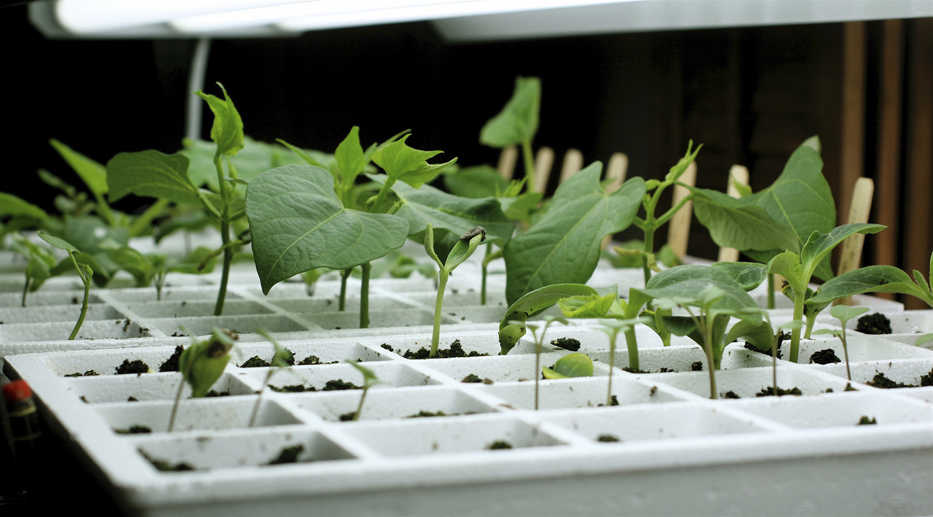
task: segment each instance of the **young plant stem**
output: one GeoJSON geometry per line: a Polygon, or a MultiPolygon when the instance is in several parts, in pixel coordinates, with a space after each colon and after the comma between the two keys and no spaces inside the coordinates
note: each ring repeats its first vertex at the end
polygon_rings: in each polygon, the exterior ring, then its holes
{"type": "Polygon", "coordinates": [[[704,349],[707,359],[709,372],[710,398],[713,399],[718,399],[718,394],[715,377],[715,370],[718,369],[713,356],[712,345],[712,325],[708,325],[704,329],[704,349]]]}
{"type": "Polygon", "coordinates": [[[222,314],[226,293],[230,267],[233,256],[233,251],[229,244],[230,239],[229,230],[229,203],[226,182],[223,171],[223,167],[220,156],[216,155],[214,159],[221,199],[223,204],[220,216],[220,229],[223,248],[223,263],[220,284],[214,311],[214,315],[218,316],[222,314]]]}
{"type": "Polygon", "coordinates": [[[767,309],[775,309],[775,296],[774,292],[775,274],[768,274],[767,279],[767,309]]]}
{"type": "Polygon", "coordinates": [[[352,268],[348,268],[341,271],[341,285],[339,297],[338,302],[338,310],[342,312],[345,311],[346,306],[347,284],[348,278],[352,272],[352,268]]]}
{"type": "Polygon", "coordinates": [[[157,297],[157,301],[161,301],[163,289],[165,284],[167,274],[165,270],[161,269],[156,275],[154,280],[154,284],[156,291],[157,297]]]}
{"type": "Polygon", "coordinates": [[[361,277],[360,300],[359,328],[368,328],[370,323],[369,316],[369,289],[371,266],[370,262],[367,262],[361,265],[361,277]]]}
{"type": "Polygon", "coordinates": [[[644,251],[645,253],[642,257],[642,265],[644,281],[646,286],[651,277],[651,271],[649,263],[648,254],[653,253],[655,232],[653,212],[646,219],[651,226],[650,229],[645,228],[644,251]]]}
{"type": "Polygon", "coordinates": [[[640,371],[640,364],[637,341],[636,332],[634,327],[631,327],[625,330],[625,335],[626,345],[629,355],[629,368],[634,372],[640,371]]]}
{"type": "Polygon", "coordinates": [[[148,208],[138,217],[134,220],[129,230],[131,237],[139,236],[150,227],[152,220],[161,214],[169,205],[170,201],[164,199],[160,199],[148,208]]]}
{"type": "Polygon", "coordinates": [[[372,208],[376,211],[380,211],[386,197],[392,185],[394,184],[395,180],[387,176],[381,188],[378,193],[375,201],[372,208]]]}
{"type": "Polygon", "coordinates": [[[606,406],[611,406],[612,396],[612,385],[614,365],[617,338],[618,334],[618,329],[614,329],[610,335],[609,364],[606,406]]]}
{"type": "Polygon", "coordinates": [[[521,143],[525,173],[527,180],[525,184],[526,192],[533,192],[536,185],[535,177],[536,175],[534,160],[530,140],[526,140],[521,143]]]}
{"type": "Polygon", "coordinates": [[[539,384],[541,376],[540,357],[542,351],[543,331],[542,334],[542,339],[535,339],[535,378],[534,405],[534,410],[539,410],[539,384]]]}
{"type": "Polygon", "coordinates": [[[844,354],[846,366],[847,381],[851,382],[851,375],[849,363],[849,358],[847,350],[847,343],[845,329],[845,321],[843,321],[843,329],[840,335],[840,337],[843,347],[844,354]]]}
{"type": "MultiPolygon", "coordinates": [[[[84,291],[81,311],[68,339],[71,340],[75,339],[85,319],[88,309],[90,285],[92,280],[89,274],[86,274],[79,269],[79,275],[80,275],[84,285],[84,291]]],[[[72,254],[72,259],[74,262],[74,257],[72,254]]],[[[76,268],[78,264],[75,262],[76,268]]]]}
{"type": "Polygon", "coordinates": [[[777,367],[777,351],[778,345],[782,331],[778,329],[778,333],[775,336],[772,341],[772,376],[773,392],[776,397],[778,393],[777,375],[776,371],[777,367]]]}
{"type": "MultiPolygon", "coordinates": [[[[30,283],[30,279],[29,275],[26,275],[26,279],[23,287],[21,299],[21,307],[26,307],[27,305],[26,303],[28,290],[30,283]]],[[[485,286],[485,276],[484,278],[484,288],[485,286]]]]}
{"type": "Polygon", "coordinates": [[[436,357],[439,343],[439,333],[442,314],[442,310],[443,300],[449,275],[445,268],[441,267],[438,273],[438,285],[435,306],[430,357],[436,357]]]}
{"type": "Polygon", "coordinates": [[[189,362],[187,369],[183,373],[174,399],[174,403],[170,415],[167,432],[171,433],[173,430],[176,417],[186,379],[190,373],[191,365],[189,362]]]}
{"type": "Polygon", "coordinates": [[[487,281],[487,270],[488,264],[487,260],[491,253],[492,243],[487,243],[481,268],[481,279],[480,302],[481,305],[486,305],[487,281]]]}
{"type": "Polygon", "coordinates": [[[253,407],[249,421],[248,427],[253,427],[259,410],[263,394],[274,372],[275,371],[270,368],[267,372],[265,377],[261,388],[258,394],[257,399],[253,407]]]}
{"type": "Polygon", "coordinates": [[[818,313],[815,312],[806,316],[806,324],[804,336],[807,340],[811,338],[812,330],[815,324],[818,313]]]}
{"type": "Polygon", "coordinates": [[[357,407],[354,413],[352,420],[355,421],[359,420],[361,412],[369,387],[368,385],[364,385],[362,389],[362,393],[357,407]]]}
{"type": "MultiPolygon", "coordinates": [[[[789,355],[789,360],[795,363],[798,361],[799,345],[801,333],[801,328],[797,327],[792,330],[791,343],[789,355]]],[[[797,294],[795,291],[794,302],[794,308],[793,317],[794,321],[802,321],[804,309],[804,294],[797,294]]]]}

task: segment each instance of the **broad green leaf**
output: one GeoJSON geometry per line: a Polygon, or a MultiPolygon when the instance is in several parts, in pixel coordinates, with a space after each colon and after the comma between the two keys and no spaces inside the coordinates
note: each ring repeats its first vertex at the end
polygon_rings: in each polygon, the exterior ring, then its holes
{"type": "Polygon", "coordinates": [[[563,315],[568,318],[602,318],[607,316],[617,299],[616,294],[610,294],[603,296],[598,295],[580,296],[574,296],[563,298],[558,301],[558,305],[563,315]]]}
{"type": "Polygon", "coordinates": [[[563,298],[574,296],[585,296],[598,295],[596,290],[583,284],[568,284],[553,284],[539,288],[524,295],[509,306],[499,324],[499,339],[502,356],[507,354],[525,333],[524,320],[552,306],[563,298]]]}
{"type": "Polygon", "coordinates": [[[110,251],[108,254],[109,258],[118,265],[120,269],[129,273],[134,278],[137,287],[143,287],[150,283],[155,272],[151,261],[144,255],[132,248],[126,246],[110,251]]]}
{"type": "Polygon", "coordinates": [[[65,251],[69,253],[76,253],[79,251],[76,247],[66,240],[48,233],[40,230],[37,235],[43,240],[54,247],[65,251]]]}
{"type": "Polygon", "coordinates": [[[244,147],[243,122],[231,99],[222,84],[218,82],[217,84],[223,92],[224,99],[200,91],[196,94],[206,101],[214,115],[214,119],[211,130],[211,139],[216,145],[215,156],[227,155],[231,156],[236,155],[238,151],[244,147]]]}
{"type": "MultiPolygon", "coordinates": [[[[632,289],[652,298],[667,298],[676,300],[679,304],[700,307],[709,306],[710,315],[723,314],[735,314],[744,309],[757,307],[754,301],[732,277],[721,269],[708,266],[692,265],[676,266],[656,274],[650,279],[644,289],[632,289]],[[715,289],[714,302],[708,298],[715,289]]],[[[756,320],[752,316],[751,321],[756,320]]]]}
{"type": "Polygon", "coordinates": [[[750,196],[736,199],[717,191],[692,187],[694,211],[698,221],[706,227],[715,243],[720,246],[731,247],[744,251],[751,250],[762,250],[783,249],[795,251],[799,249],[800,243],[792,227],[783,222],[774,220],[765,209],[755,204],[750,196]]]}
{"type": "Polygon", "coordinates": [[[861,315],[869,311],[869,308],[863,307],[854,307],[843,305],[836,305],[830,309],[831,315],[842,322],[843,326],[848,321],[861,315]]]}
{"type": "Polygon", "coordinates": [[[108,190],[106,169],[100,164],[73,150],[64,144],[54,139],[49,141],[53,147],[81,178],[90,190],[97,196],[103,196],[108,190]]]}
{"type": "Polygon", "coordinates": [[[218,329],[214,329],[211,336],[208,340],[193,343],[184,349],[179,359],[179,370],[182,374],[185,381],[191,386],[193,398],[204,397],[211,387],[220,377],[230,359],[230,351],[233,347],[233,343],[228,336],[218,329]]]}
{"type": "Polygon", "coordinates": [[[820,232],[814,232],[810,235],[802,249],[800,257],[806,271],[814,271],[819,263],[828,258],[831,251],[848,237],[855,234],[873,234],[883,230],[887,227],[879,224],[860,223],[840,225],[827,234],[820,232]]]}
{"type": "Polygon", "coordinates": [[[443,152],[444,151],[421,151],[408,146],[406,142],[410,134],[382,146],[372,155],[373,162],[383,169],[388,177],[396,181],[401,181],[417,189],[424,184],[430,182],[447,168],[456,163],[456,157],[447,162],[438,164],[430,164],[426,161],[443,152]]]}
{"type": "Polygon", "coordinates": [[[852,270],[829,280],[820,287],[816,294],[808,303],[822,303],[827,304],[837,299],[864,293],[899,293],[917,297],[933,307],[933,298],[913,283],[909,275],[895,266],[877,265],[852,270]]]}
{"type": "MultiPolygon", "coordinates": [[[[335,159],[330,155],[316,151],[298,148],[282,142],[287,148],[254,140],[244,136],[244,147],[234,156],[226,158],[236,170],[240,179],[248,182],[266,170],[284,165],[305,163],[304,157],[308,157],[325,168],[331,167],[335,159]]],[[[183,140],[184,149],[179,153],[189,158],[188,176],[193,185],[198,186],[206,185],[214,190],[218,190],[216,170],[213,161],[216,147],[213,143],[201,140],[183,140]]]]}
{"type": "Polygon", "coordinates": [[[344,361],[348,364],[353,367],[362,375],[363,379],[363,387],[368,388],[380,382],[379,378],[377,376],[370,368],[363,366],[357,362],[353,361],[344,361]]]}
{"type": "Polygon", "coordinates": [[[452,272],[473,254],[478,246],[485,240],[485,231],[480,228],[483,233],[474,235],[467,234],[459,239],[448,254],[444,262],[444,267],[448,272],[452,272]]]}
{"type": "Polygon", "coordinates": [[[169,155],[153,150],[141,151],[143,152],[119,153],[107,163],[107,177],[110,190],[110,201],[116,201],[131,193],[139,196],[165,199],[180,203],[198,203],[197,190],[188,177],[188,159],[180,154],[169,155]]]}
{"type": "Polygon", "coordinates": [[[556,379],[574,377],[592,377],[594,370],[593,362],[586,354],[575,352],[566,355],[557,360],[552,368],[543,367],[542,372],[546,379],[556,379]]]}
{"type": "Polygon", "coordinates": [[[692,149],[693,142],[689,141],[687,150],[684,156],[673,166],[669,170],[669,171],[665,177],[665,182],[675,182],[684,174],[691,163],[693,163],[703,145],[697,146],[696,149],[692,149]]]}
{"type": "Polygon", "coordinates": [[[0,217],[11,216],[24,216],[36,219],[42,221],[49,219],[48,214],[43,210],[37,206],[30,203],[14,195],[0,192],[0,217]]]}
{"type": "Polygon", "coordinates": [[[534,77],[526,78],[518,77],[516,81],[514,93],[501,112],[488,121],[483,127],[480,134],[480,142],[491,147],[501,148],[532,140],[537,130],[541,98],[541,87],[540,80],[534,77]]]}
{"type": "Polygon", "coordinates": [[[495,168],[484,165],[469,167],[445,173],[443,179],[445,187],[451,194],[463,197],[474,198],[497,197],[508,188],[509,183],[495,168]]]}
{"type": "Polygon", "coordinates": [[[393,215],[368,213],[344,208],[336,197],[330,173],[326,169],[302,165],[288,165],[268,171],[249,183],[247,195],[246,211],[250,224],[254,258],[264,294],[268,292],[273,285],[294,275],[319,267],[340,270],[365,263],[385,255],[388,251],[401,247],[408,234],[408,224],[405,219],[393,215]]]}
{"type": "MultiPolygon", "coordinates": [[[[409,224],[409,235],[421,234],[430,223],[434,228],[447,230],[459,236],[464,234],[478,226],[483,227],[487,233],[487,240],[501,245],[509,240],[514,230],[514,224],[502,213],[498,201],[494,198],[469,199],[448,194],[429,185],[425,185],[417,190],[404,183],[394,183],[391,188],[399,200],[400,206],[394,214],[407,220],[409,224]]],[[[384,182],[384,177],[371,175],[370,178],[377,182],[384,182]]]]}
{"type": "Polygon", "coordinates": [[[337,175],[343,184],[352,185],[358,175],[362,173],[369,161],[370,157],[362,148],[359,137],[359,126],[353,126],[348,134],[336,149],[334,155],[336,166],[337,175]]]}
{"type": "Polygon", "coordinates": [[[797,292],[805,293],[810,279],[805,271],[798,254],[789,251],[785,251],[772,258],[768,265],[768,274],[778,274],[784,277],[792,289],[797,292]]]}
{"type": "Polygon", "coordinates": [[[110,227],[95,216],[66,217],[63,232],[59,237],[69,242],[80,251],[90,254],[95,254],[127,245],[129,238],[128,229],[124,227],[110,227]]]}
{"type": "Polygon", "coordinates": [[[711,267],[721,270],[731,277],[747,291],[751,291],[760,285],[767,278],[767,266],[764,264],[745,262],[722,262],[713,264],[711,267]]]}
{"type": "Polygon", "coordinates": [[[723,343],[727,344],[735,342],[740,338],[744,338],[748,342],[760,350],[770,350],[772,346],[774,333],[770,325],[767,321],[750,322],[742,320],[736,323],[729,331],[724,338],[723,343]]]}
{"type": "Polygon", "coordinates": [[[543,194],[536,192],[527,192],[515,197],[498,197],[502,210],[509,219],[515,221],[528,221],[532,213],[538,206],[543,198],[543,194]]]}
{"type": "Polygon", "coordinates": [[[634,178],[626,182],[614,193],[607,193],[599,183],[602,167],[598,161],[563,182],[556,192],[545,215],[530,230],[515,237],[503,248],[507,271],[506,296],[510,304],[526,293],[543,286],[558,283],[585,283],[595,270],[600,255],[602,238],[606,235],[624,230],[632,223],[645,192],[644,181],[640,178],[634,178]]]}

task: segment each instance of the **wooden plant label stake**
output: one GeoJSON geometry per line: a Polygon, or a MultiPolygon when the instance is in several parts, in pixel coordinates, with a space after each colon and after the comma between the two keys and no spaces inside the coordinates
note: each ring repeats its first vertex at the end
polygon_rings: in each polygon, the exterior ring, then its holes
{"type": "Polygon", "coordinates": [[[532,191],[542,193],[546,191],[554,160],[554,151],[548,147],[541,147],[536,155],[535,162],[535,179],[534,184],[530,186],[532,191]]]}
{"type": "MultiPolygon", "coordinates": [[[[606,180],[609,181],[605,188],[607,193],[612,193],[618,190],[624,182],[627,174],[628,158],[624,153],[615,152],[611,155],[606,171],[606,180]]],[[[608,249],[612,239],[612,235],[607,235],[603,240],[601,244],[602,249],[608,249]]]]}
{"type": "Polygon", "coordinates": [[[518,151],[516,146],[508,146],[501,151],[498,163],[497,168],[502,177],[507,180],[511,180],[514,174],[514,171],[518,156],[518,151]]]}
{"type": "MultiPolygon", "coordinates": [[[[870,212],[874,190],[873,179],[862,177],[855,181],[849,212],[848,223],[867,223],[870,212]]],[[[842,243],[839,264],[837,270],[837,276],[859,267],[865,236],[864,234],[856,234],[849,237],[842,243]]],[[[838,302],[844,304],[851,304],[851,297],[838,302]]]]}
{"type": "MultiPolygon", "coordinates": [[[[733,165],[730,169],[727,190],[727,194],[734,198],[740,198],[740,193],[734,184],[739,184],[748,186],[749,182],[749,172],[747,168],[741,165],[733,165]]],[[[739,251],[733,248],[723,247],[719,249],[718,262],[736,262],[739,258],[739,251]]]]}
{"type": "MultiPolygon", "coordinates": [[[[682,258],[686,256],[692,215],[692,202],[686,202],[675,214],[670,221],[669,225],[668,242],[677,257],[682,258]]],[[[697,170],[696,162],[692,162],[684,173],[680,178],[680,182],[691,186],[695,185],[697,170]]],[[[673,189],[672,206],[676,206],[680,201],[687,197],[690,193],[688,189],[677,184],[673,189]]]]}
{"type": "Polygon", "coordinates": [[[560,180],[561,184],[582,168],[583,164],[583,157],[581,151],[574,149],[568,149],[565,154],[561,170],[560,180]]]}

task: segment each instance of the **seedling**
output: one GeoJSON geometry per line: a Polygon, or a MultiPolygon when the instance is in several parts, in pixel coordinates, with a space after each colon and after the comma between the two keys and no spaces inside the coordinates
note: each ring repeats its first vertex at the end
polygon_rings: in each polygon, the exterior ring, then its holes
{"type": "Polygon", "coordinates": [[[91,259],[81,252],[69,242],[65,240],[47,233],[43,231],[39,231],[39,237],[49,244],[56,248],[64,250],[68,253],[68,258],[82,282],[84,287],[82,305],[79,316],[69,336],[70,341],[75,339],[85,319],[87,313],[89,300],[89,295],[94,269],[89,263],[94,263],[91,259]]]}
{"type": "Polygon", "coordinates": [[[261,335],[273,345],[274,353],[270,361],[270,366],[267,371],[252,411],[249,421],[248,427],[253,427],[260,407],[263,394],[273,375],[282,369],[286,369],[294,364],[294,357],[291,351],[281,346],[268,332],[263,329],[257,329],[257,333],[261,335]]]}
{"type": "Polygon", "coordinates": [[[211,387],[222,375],[230,358],[230,352],[234,345],[233,341],[226,332],[218,328],[214,328],[210,337],[203,341],[195,341],[184,350],[179,359],[179,370],[182,375],[170,415],[168,426],[168,432],[172,432],[184,386],[188,384],[191,388],[191,398],[197,398],[205,396],[211,387]]]}
{"type": "Polygon", "coordinates": [[[471,256],[486,237],[486,231],[481,227],[477,227],[463,235],[459,239],[450,251],[444,261],[439,258],[434,247],[434,228],[429,224],[425,232],[424,242],[425,250],[438,266],[438,281],[434,316],[430,357],[436,357],[439,343],[439,334],[443,301],[447,283],[450,276],[456,268],[471,256]]]}
{"type": "Polygon", "coordinates": [[[541,93],[541,87],[540,80],[535,77],[524,78],[518,77],[515,84],[515,88],[512,96],[501,112],[488,121],[483,127],[480,134],[480,143],[497,148],[503,148],[515,145],[521,145],[526,181],[526,189],[530,191],[535,188],[535,169],[533,153],[531,144],[538,127],[541,93]]]}
{"type": "Polygon", "coordinates": [[[541,328],[540,337],[537,332],[538,325],[534,324],[526,324],[527,328],[531,330],[535,347],[535,362],[534,377],[535,381],[534,404],[534,409],[538,411],[539,405],[539,381],[541,376],[540,356],[542,352],[543,344],[547,330],[554,323],[567,324],[567,320],[563,318],[549,316],[544,318],[545,322],[541,328]]]}
{"type": "Polygon", "coordinates": [[[25,272],[25,279],[21,299],[21,306],[26,308],[27,293],[37,291],[52,274],[52,269],[56,263],[55,257],[48,249],[31,242],[17,233],[11,243],[11,249],[24,257],[27,261],[25,272]]]}
{"type": "Polygon", "coordinates": [[[369,389],[374,385],[380,382],[380,380],[372,370],[357,363],[352,361],[346,361],[346,363],[350,365],[360,372],[363,378],[362,390],[359,402],[356,409],[353,414],[352,421],[356,421],[359,420],[365,399],[369,389]]]}
{"type": "Polygon", "coordinates": [[[614,368],[617,338],[620,331],[627,331],[639,323],[643,323],[642,319],[627,319],[611,320],[602,320],[600,326],[602,331],[608,335],[609,339],[609,369],[607,393],[606,406],[612,405],[612,383],[614,368]]]}
{"type": "Polygon", "coordinates": [[[863,307],[853,307],[842,305],[836,305],[830,311],[831,315],[840,321],[841,330],[827,329],[822,329],[815,332],[818,334],[828,334],[838,337],[841,341],[844,353],[846,366],[847,380],[851,382],[851,375],[849,363],[849,358],[847,350],[846,329],[847,322],[867,312],[870,309],[863,307]]]}
{"type": "Polygon", "coordinates": [[[571,284],[555,284],[541,287],[526,294],[510,305],[500,321],[498,335],[501,355],[506,355],[526,332],[526,320],[552,306],[562,299],[575,296],[594,296],[598,294],[594,289],[584,284],[571,284]]]}
{"type": "Polygon", "coordinates": [[[213,270],[216,262],[216,255],[207,247],[197,247],[182,259],[158,254],[152,254],[147,257],[153,269],[153,284],[156,290],[156,299],[161,300],[168,273],[174,272],[188,274],[207,274],[213,270]]]}
{"type": "Polygon", "coordinates": [[[804,324],[798,320],[792,320],[777,327],[773,327],[768,311],[761,310],[764,320],[758,323],[741,321],[734,325],[723,341],[727,344],[735,341],[740,337],[744,337],[747,343],[751,343],[756,349],[763,350],[766,343],[770,346],[772,361],[772,375],[773,395],[778,396],[779,392],[777,380],[777,352],[780,347],[785,335],[783,331],[788,330],[798,329],[804,324]]]}
{"type": "Polygon", "coordinates": [[[545,379],[553,380],[574,377],[591,377],[594,372],[594,366],[590,357],[583,353],[575,352],[566,355],[557,360],[552,367],[542,367],[541,372],[545,379]]]}
{"type": "Polygon", "coordinates": [[[927,280],[919,270],[913,270],[912,277],[902,270],[894,266],[882,265],[869,266],[853,270],[838,276],[824,283],[819,289],[816,294],[808,303],[830,303],[836,300],[859,294],[872,292],[879,293],[892,293],[905,294],[920,299],[929,306],[933,308],[933,289],[928,279],[933,279],[933,253],[930,257],[930,267],[927,280]]]}
{"type": "MultiPolygon", "coordinates": [[[[564,316],[570,318],[612,318],[619,320],[632,322],[622,328],[626,338],[626,342],[629,355],[629,368],[634,371],[639,371],[640,366],[635,327],[637,323],[648,323],[648,318],[641,319],[637,318],[648,298],[636,290],[631,290],[629,300],[620,299],[614,294],[602,295],[574,296],[562,299],[558,304],[564,316]]],[[[614,355],[610,360],[614,362],[614,355]]]]}

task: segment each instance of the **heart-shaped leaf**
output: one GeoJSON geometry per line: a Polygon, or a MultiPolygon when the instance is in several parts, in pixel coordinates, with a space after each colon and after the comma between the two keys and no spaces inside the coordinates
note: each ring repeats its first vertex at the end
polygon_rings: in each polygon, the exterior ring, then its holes
{"type": "Polygon", "coordinates": [[[107,163],[107,179],[110,191],[110,201],[116,201],[131,193],[140,196],[166,199],[179,203],[198,203],[197,190],[188,177],[188,159],[180,154],[169,155],[153,150],[141,151],[143,152],[119,153],[107,163]]]}
{"type": "Polygon", "coordinates": [[[483,127],[480,134],[480,142],[491,147],[501,148],[532,140],[537,130],[541,98],[541,87],[540,80],[534,77],[526,78],[520,77],[516,79],[514,93],[501,112],[488,121],[483,127]]]}

